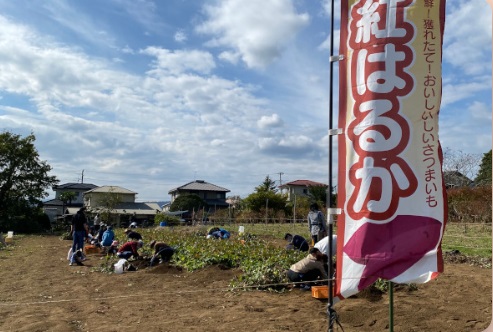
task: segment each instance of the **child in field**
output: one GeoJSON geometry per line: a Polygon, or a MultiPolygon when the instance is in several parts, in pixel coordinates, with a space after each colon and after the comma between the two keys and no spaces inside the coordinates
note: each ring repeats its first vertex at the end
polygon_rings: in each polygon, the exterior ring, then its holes
{"type": "Polygon", "coordinates": [[[72,266],[75,264],[79,266],[83,266],[85,265],[81,262],[84,260],[84,256],[82,252],[82,250],[78,249],[80,250],[77,250],[73,253],[72,253],[70,257],[70,261],[69,265],[72,266]]]}

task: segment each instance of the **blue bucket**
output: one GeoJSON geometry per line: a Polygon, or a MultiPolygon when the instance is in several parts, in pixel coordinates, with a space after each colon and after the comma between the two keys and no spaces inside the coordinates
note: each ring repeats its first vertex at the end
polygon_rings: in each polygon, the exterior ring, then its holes
{"type": "Polygon", "coordinates": [[[167,222],[163,221],[161,223],[160,221],[160,226],[163,227],[167,226],[167,222]]]}

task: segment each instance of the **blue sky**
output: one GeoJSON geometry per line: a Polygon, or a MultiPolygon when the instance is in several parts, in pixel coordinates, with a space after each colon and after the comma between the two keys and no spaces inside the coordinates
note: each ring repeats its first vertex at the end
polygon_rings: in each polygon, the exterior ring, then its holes
{"type": "MultiPolygon", "coordinates": [[[[0,129],[23,135],[33,132],[41,159],[48,162],[61,183],[80,181],[84,169],[84,183],[120,186],[138,192],[137,200],[169,200],[168,190],[199,178],[231,190],[230,194],[245,197],[268,175],[275,180],[284,182],[305,179],[328,183],[329,62],[330,0],[244,0],[200,1],[172,0],[161,1],[133,0],[39,1],[17,0],[0,0],[0,129]]],[[[485,0],[448,0],[443,59],[443,95],[440,119],[440,139],[443,147],[480,155],[491,149],[492,36],[491,9],[485,0]]]]}

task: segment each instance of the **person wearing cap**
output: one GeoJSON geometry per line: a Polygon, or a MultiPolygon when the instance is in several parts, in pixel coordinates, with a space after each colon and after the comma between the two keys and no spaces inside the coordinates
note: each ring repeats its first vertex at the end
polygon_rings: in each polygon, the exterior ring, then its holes
{"type": "Polygon", "coordinates": [[[117,255],[119,258],[123,258],[128,260],[129,258],[133,257],[136,259],[140,258],[138,251],[143,245],[143,244],[142,240],[136,241],[132,241],[132,240],[123,244],[118,250],[117,255]]]}
{"type": "Polygon", "coordinates": [[[305,238],[299,235],[293,235],[289,233],[286,233],[284,238],[287,242],[288,240],[288,246],[287,244],[286,249],[290,250],[291,249],[308,252],[309,248],[309,247],[308,243],[305,238]]]}
{"type": "Polygon", "coordinates": [[[143,239],[140,233],[134,231],[130,229],[127,229],[124,231],[127,236],[128,239],[134,240],[138,241],[143,239]]]}
{"type": "Polygon", "coordinates": [[[150,261],[150,266],[156,265],[155,264],[155,263],[160,257],[160,263],[165,262],[169,262],[171,258],[174,253],[174,249],[170,246],[167,244],[163,242],[158,242],[154,239],[150,244],[150,249],[154,249],[154,253],[150,261]]]}
{"type": "MultiPolygon", "coordinates": [[[[327,279],[327,275],[326,271],[324,267],[325,255],[316,248],[312,248],[309,252],[309,255],[299,261],[291,266],[287,272],[287,276],[290,281],[295,282],[312,282],[319,279],[327,279]]],[[[306,284],[300,284],[300,287],[305,290],[311,289],[311,285],[304,283],[306,284]]]]}

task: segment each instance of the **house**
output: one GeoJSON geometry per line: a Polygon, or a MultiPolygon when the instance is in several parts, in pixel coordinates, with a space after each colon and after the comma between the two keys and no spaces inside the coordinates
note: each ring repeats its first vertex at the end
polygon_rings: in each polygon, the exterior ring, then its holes
{"type": "Polygon", "coordinates": [[[62,216],[69,213],[68,209],[75,210],[75,211],[82,207],[84,202],[83,197],[84,193],[97,187],[96,185],[87,183],[64,183],[66,184],[56,185],[51,188],[55,193],[55,198],[47,201],[43,203],[43,210],[48,216],[51,222],[55,221],[57,217],[62,216]],[[60,198],[62,194],[67,192],[71,192],[74,193],[74,198],[70,201],[63,202],[60,198]]]}
{"type": "Polygon", "coordinates": [[[295,196],[302,196],[309,197],[309,186],[320,186],[329,187],[325,184],[309,180],[294,180],[296,181],[289,182],[279,186],[282,192],[287,192],[289,202],[290,201],[294,201],[295,196]]]}
{"type": "Polygon", "coordinates": [[[90,217],[98,213],[104,214],[108,214],[109,220],[103,220],[107,223],[116,224],[118,227],[123,226],[128,226],[130,222],[134,221],[141,225],[149,222],[153,222],[156,213],[161,212],[161,206],[156,202],[135,202],[137,193],[122,187],[116,186],[104,186],[95,188],[84,193],[84,204],[90,217]]]}
{"type": "Polygon", "coordinates": [[[474,182],[466,176],[461,173],[462,172],[456,171],[445,171],[443,174],[446,189],[465,187],[468,187],[474,185],[474,182]]]}
{"type": "Polygon", "coordinates": [[[231,191],[230,190],[207,182],[203,180],[195,180],[179,187],[173,189],[168,192],[171,196],[171,204],[179,196],[183,194],[195,194],[205,201],[209,207],[214,209],[228,207],[229,205],[226,201],[226,193],[231,191]]]}

